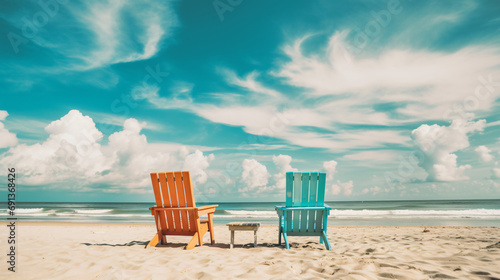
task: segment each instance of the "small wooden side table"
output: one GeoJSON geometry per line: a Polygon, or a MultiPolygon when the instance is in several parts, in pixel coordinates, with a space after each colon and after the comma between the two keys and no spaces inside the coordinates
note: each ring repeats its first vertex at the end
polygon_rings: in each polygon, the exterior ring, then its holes
{"type": "Polygon", "coordinates": [[[231,250],[234,246],[234,232],[237,231],[254,231],[254,247],[258,246],[257,245],[257,232],[260,226],[260,222],[232,222],[227,224],[228,227],[231,232],[231,239],[230,248],[231,250]]]}

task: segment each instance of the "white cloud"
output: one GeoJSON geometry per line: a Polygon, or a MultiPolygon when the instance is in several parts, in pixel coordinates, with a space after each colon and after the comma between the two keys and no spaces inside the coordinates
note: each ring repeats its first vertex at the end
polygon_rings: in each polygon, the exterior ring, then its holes
{"type": "Polygon", "coordinates": [[[292,171],[295,172],[299,171],[297,169],[292,167],[291,165],[292,157],[288,155],[284,155],[280,154],[281,155],[275,156],[274,154],[272,158],[274,163],[278,169],[278,172],[282,173],[284,172],[288,172],[292,171]]]}
{"type": "Polygon", "coordinates": [[[206,183],[208,176],[205,170],[209,167],[211,161],[213,161],[215,157],[212,153],[205,157],[200,150],[196,150],[195,152],[186,156],[185,161],[183,166],[183,170],[189,170],[192,178],[194,182],[201,183],[206,183]]]}
{"type": "Polygon", "coordinates": [[[9,132],[5,127],[2,121],[3,121],[7,118],[8,114],[8,112],[6,111],[0,110],[0,148],[5,148],[16,145],[18,141],[16,135],[13,133],[9,132]]]}
{"type": "MultiPolygon", "coordinates": [[[[382,123],[399,123],[403,120],[410,121],[448,118],[453,105],[470,105],[468,98],[474,98],[477,87],[482,85],[478,77],[478,73],[499,74],[500,56],[498,48],[477,46],[464,48],[452,53],[421,51],[415,51],[404,49],[388,49],[384,52],[375,54],[365,53],[363,57],[353,56],[346,48],[345,41],[349,31],[341,31],[332,35],[324,53],[307,55],[302,50],[302,45],[311,36],[305,36],[284,47],[284,51],[290,60],[282,64],[276,75],[287,79],[289,84],[310,89],[310,93],[317,96],[332,95],[339,97],[325,105],[347,112],[339,122],[366,123],[375,119],[382,123]],[[396,110],[407,118],[396,117],[391,119],[385,114],[374,111],[370,105],[387,102],[398,102],[406,105],[401,106],[396,110]],[[358,116],[359,110],[363,110],[364,120],[358,116]]],[[[484,88],[481,97],[471,111],[479,110],[484,111],[489,110],[498,93],[493,91],[488,94],[484,88]]]]}
{"type": "Polygon", "coordinates": [[[496,178],[500,178],[500,168],[493,168],[493,171],[494,175],[496,178]]]}
{"type": "MultiPolygon", "coordinates": [[[[38,31],[31,41],[42,47],[58,53],[65,58],[65,66],[62,71],[70,70],[83,71],[104,67],[114,64],[144,60],[152,57],[159,52],[162,40],[169,35],[172,28],[177,25],[177,18],[171,8],[170,2],[146,1],[130,1],[110,0],[108,1],[89,1],[63,6],[70,12],[64,14],[72,18],[56,16],[50,19],[52,23],[49,29],[55,28],[52,32],[38,31]],[[135,27],[132,33],[130,26],[135,27]],[[61,36],[61,32],[69,36],[61,36]]],[[[12,24],[21,28],[24,21],[18,17],[12,16],[8,18],[12,24]]],[[[41,69],[51,73],[56,73],[62,70],[55,68],[51,70],[41,69]]]]}
{"type": "Polygon", "coordinates": [[[265,166],[254,159],[245,159],[242,163],[243,170],[241,176],[247,187],[242,188],[238,191],[242,192],[252,194],[258,193],[265,189],[269,179],[270,175],[267,170],[266,166],[265,166]]]}
{"type": "Polygon", "coordinates": [[[493,161],[494,157],[491,153],[491,149],[490,151],[486,146],[482,145],[480,146],[478,146],[475,150],[477,154],[478,154],[482,161],[487,162],[493,161]]]}
{"type": "Polygon", "coordinates": [[[0,156],[0,165],[5,166],[15,164],[16,168],[23,171],[24,183],[30,186],[48,185],[58,188],[70,188],[74,190],[89,190],[97,188],[110,192],[126,189],[133,191],[151,190],[151,183],[148,174],[152,172],[179,170],[183,167],[191,169],[195,183],[201,183],[206,181],[206,170],[213,159],[213,155],[204,156],[202,152],[197,150],[190,154],[187,148],[180,145],[176,145],[156,143],[148,143],[146,136],[140,133],[147,124],[133,119],[127,119],[123,125],[123,130],[116,132],[109,136],[107,145],[101,145],[103,135],[96,127],[92,119],[76,110],[72,110],[60,119],[52,122],[45,128],[49,136],[45,141],[31,145],[19,144],[0,156]]]}
{"type": "Polygon", "coordinates": [[[251,92],[244,95],[228,93],[224,94],[206,94],[216,99],[216,102],[208,103],[198,103],[188,94],[172,94],[168,97],[160,96],[160,89],[155,86],[138,86],[133,89],[132,95],[135,100],[146,100],[155,107],[165,109],[179,109],[193,113],[212,122],[241,127],[248,133],[261,136],[273,137],[287,140],[292,145],[329,149],[337,151],[357,147],[382,147],[386,144],[394,143],[402,144],[408,141],[408,137],[395,130],[367,130],[349,131],[337,129],[337,124],[350,119],[349,123],[386,123],[384,114],[378,113],[371,115],[363,108],[356,109],[356,117],[351,114],[349,118],[345,117],[346,112],[343,104],[321,104],[314,108],[307,107],[302,109],[303,104],[299,102],[291,102],[281,94],[271,89],[266,88],[256,81],[257,75],[253,72],[249,74],[245,80],[239,78],[231,71],[225,69],[224,74],[229,83],[238,85],[251,92]],[[302,127],[313,127],[333,132],[316,132],[309,130],[305,131],[302,127]],[[262,94],[271,96],[263,99],[262,94]]]}
{"type": "Polygon", "coordinates": [[[280,154],[281,155],[275,156],[274,154],[272,158],[277,170],[276,174],[272,175],[275,182],[275,185],[270,189],[277,189],[284,190],[286,186],[286,172],[296,172],[299,170],[295,168],[291,167],[292,157],[288,155],[284,155],[280,154]]]}
{"type": "Polygon", "coordinates": [[[440,126],[435,124],[430,126],[425,124],[412,131],[411,135],[417,149],[422,153],[423,157],[419,164],[428,174],[427,181],[456,181],[469,179],[463,172],[472,167],[468,165],[457,166],[457,155],[453,153],[469,147],[468,135],[474,132],[483,130],[485,126],[485,120],[480,120],[475,122],[462,119],[456,119],[448,126],[440,126]]]}
{"type": "Polygon", "coordinates": [[[246,89],[255,93],[262,93],[268,97],[275,98],[281,98],[282,94],[275,90],[268,88],[264,86],[259,82],[255,79],[259,76],[258,72],[254,71],[250,73],[243,79],[239,77],[232,71],[225,69],[220,70],[225,77],[227,82],[238,86],[246,89]]]}
{"type": "MultiPolygon", "coordinates": [[[[241,77],[227,68],[220,71],[228,84],[237,86],[249,92],[245,94],[231,93],[207,93],[205,97],[215,99],[202,104],[193,98],[160,97],[157,90],[150,94],[137,95],[137,99],[146,99],[154,106],[166,109],[175,108],[191,112],[212,122],[241,127],[246,132],[253,135],[268,136],[285,140],[293,146],[320,148],[338,152],[356,148],[360,149],[383,148],[393,144],[410,145],[408,135],[403,130],[357,129],[346,128],[340,124],[398,125],[431,119],[450,119],[467,111],[487,111],[500,91],[491,91],[491,77],[499,73],[500,55],[497,48],[490,46],[477,46],[464,48],[451,53],[389,48],[379,53],[366,53],[362,56],[357,57],[347,51],[344,45],[348,32],[344,31],[332,35],[325,51],[307,53],[302,50],[303,43],[311,36],[305,36],[286,46],[284,50],[289,59],[271,73],[280,78],[284,78],[288,84],[304,90],[284,95],[277,90],[266,87],[259,77],[259,72],[253,71],[241,77]],[[388,105],[395,107],[390,112],[377,108],[388,105]],[[488,73],[488,77],[478,76],[478,73],[488,73]],[[478,86],[481,94],[477,95],[478,86]]],[[[347,159],[383,161],[394,160],[394,154],[368,151],[346,156],[347,159]]]]}
{"type": "Polygon", "coordinates": [[[190,90],[181,89],[174,92],[170,98],[160,97],[159,92],[160,88],[155,85],[147,85],[141,84],[133,88],[131,95],[133,99],[138,100],[146,100],[151,103],[160,108],[165,109],[180,109],[191,110],[192,100],[190,94],[190,90]]]}
{"type": "Polygon", "coordinates": [[[372,161],[376,162],[385,161],[392,161],[396,159],[395,153],[393,151],[381,150],[373,150],[371,151],[363,151],[355,153],[345,155],[344,158],[352,160],[361,161],[372,161]]]}
{"type": "Polygon", "coordinates": [[[377,186],[374,187],[366,188],[360,193],[364,194],[371,193],[374,195],[375,195],[381,192],[383,190],[377,186]]]}
{"type": "Polygon", "coordinates": [[[338,163],[336,161],[332,160],[331,161],[327,161],[323,162],[323,167],[327,174],[327,180],[332,180],[336,172],[336,168],[338,163]]]}
{"type": "Polygon", "coordinates": [[[347,182],[343,183],[338,180],[337,179],[337,183],[332,185],[330,189],[330,193],[334,195],[339,195],[342,191],[344,195],[349,196],[351,195],[354,187],[353,182],[352,180],[351,180],[347,182]]]}
{"type": "Polygon", "coordinates": [[[176,22],[175,17],[169,8],[158,2],[128,3],[120,1],[108,1],[110,2],[88,3],[86,9],[80,8],[78,12],[74,12],[77,18],[95,35],[97,48],[90,48],[90,52],[80,57],[87,62],[86,68],[94,68],[116,63],[127,62],[142,60],[152,57],[158,50],[159,43],[163,37],[176,22]],[[140,30],[134,33],[139,35],[135,40],[142,44],[142,50],[138,50],[129,43],[130,38],[127,32],[128,27],[131,23],[140,30]],[[122,20],[118,20],[124,16],[128,16],[129,20],[126,25],[122,20]]]}
{"type": "MultiPolygon", "coordinates": [[[[115,126],[122,126],[127,119],[125,116],[121,116],[109,113],[93,112],[88,112],[93,118],[94,122],[97,124],[101,124],[115,126]]],[[[160,131],[165,129],[165,125],[164,124],[154,123],[148,121],[144,127],[142,128],[151,130],[160,131]]]]}

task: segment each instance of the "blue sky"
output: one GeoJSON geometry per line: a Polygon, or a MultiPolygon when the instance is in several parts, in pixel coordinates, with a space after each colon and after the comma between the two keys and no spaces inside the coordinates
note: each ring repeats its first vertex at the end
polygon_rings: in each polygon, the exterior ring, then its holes
{"type": "Polygon", "coordinates": [[[48,1],[4,1],[0,9],[0,89],[0,167],[15,167],[18,173],[18,199],[24,201],[153,201],[148,172],[158,171],[191,170],[198,201],[284,201],[284,172],[289,171],[327,171],[327,200],[455,199],[499,198],[500,194],[500,35],[500,4],[496,1],[227,1],[48,1]]]}

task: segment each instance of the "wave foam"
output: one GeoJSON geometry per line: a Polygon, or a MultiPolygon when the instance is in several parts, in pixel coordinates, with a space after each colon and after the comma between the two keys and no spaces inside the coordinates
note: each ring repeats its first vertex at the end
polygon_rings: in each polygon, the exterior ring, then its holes
{"type": "Polygon", "coordinates": [[[42,212],[45,209],[43,208],[17,208],[16,210],[15,208],[15,213],[19,214],[36,213],[42,212]]]}
{"type": "Polygon", "coordinates": [[[81,214],[101,214],[108,213],[113,211],[113,209],[84,209],[86,210],[78,209],[80,210],[75,210],[76,213],[81,214]]]}

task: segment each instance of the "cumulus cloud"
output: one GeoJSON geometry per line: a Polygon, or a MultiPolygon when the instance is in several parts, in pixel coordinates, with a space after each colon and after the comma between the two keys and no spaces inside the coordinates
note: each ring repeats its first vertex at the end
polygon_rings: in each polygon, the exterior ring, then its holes
{"type": "Polygon", "coordinates": [[[478,154],[482,161],[487,162],[493,161],[494,157],[491,153],[491,150],[486,147],[487,146],[482,145],[480,146],[478,146],[475,150],[476,153],[478,154]]]}
{"type": "Polygon", "coordinates": [[[198,183],[206,183],[208,176],[206,170],[209,166],[211,161],[216,157],[212,154],[205,156],[203,154],[200,150],[196,150],[195,152],[186,156],[185,161],[183,166],[183,170],[189,170],[191,174],[192,180],[198,183]]]}
{"type": "Polygon", "coordinates": [[[2,121],[4,121],[8,115],[7,111],[0,110],[0,148],[5,148],[16,145],[18,141],[16,135],[13,133],[9,132],[5,127],[2,121]]]}
{"type": "MultiPolygon", "coordinates": [[[[338,194],[342,193],[347,196],[351,195],[354,185],[353,186],[353,181],[351,180],[347,182],[343,183],[338,180],[337,181],[337,182],[332,184],[330,188],[326,191],[334,195],[338,195],[338,194]]],[[[338,164],[335,160],[330,160],[332,161],[327,161],[323,162],[323,169],[326,171],[327,175],[326,180],[327,178],[327,184],[329,180],[333,180],[338,164]]]]}
{"type": "Polygon", "coordinates": [[[344,195],[349,196],[351,195],[354,187],[353,182],[352,180],[351,180],[347,182],[343,183],[338,180],[337,181],[337,182],[331,186],[330,191],[331,194],[336,195],[340,194],[342,191],[344,195]]]}
{"type": "Polygon", "coordinates": [[[494,177],[499,178],[500,178],[500,168],[493,168],[494,177]]]}
{"type": "Polygon", "coordinates": [[[288,155],[283,155],[281,154],[277,156],[273,155],[273,162],[275,165],[277,169],[277,173],[273,176],[275,183],[273,189],[285,189],[286,185],[286,172],[296,172],[299,170],[295,168],[291,167],[292,157],[288,155]]]}
{"type": "Polygon", "coordinates": [[[463,172],[472,166],[466,165],[458,166],[457,161],[457,155],[453,153],[466,148],[470,145],[468,139],[469,134],[483,130],[486,124],[485,120],[473,121],[462,119],[456,119],[448,126],[440,126],[436,124],[430,126],[425,124],[412,131],[411,136],[415,146],[423,154],[423,159],[419,161],[419,165],[428,173],[427,181],[456,181],[469,179],[463,172]]]}
{"type": "Polygon", "coordinates": [[[360,193],[364,194],[373,193],[371,194],[375,195],[381,192],[383,190],[380,187],[376,186],[374,187],[366,188],[360,193]]]}
{"type": "Polygon", "coordinates": [[[191,153],[184,148],[176,146],[148,143],[146,136],[140,133],[146,123],[133,119],[127,119],[123,125],[123,130],[114,133],[108,137],[107,145],[100,144],[104,137],[96,127],[92,119],[76,110],[72,110],[60,119],[50,123],[45,129],[49,136],[45,141],[31,145],[21,144],[11,148],[5,153],[0,156],[0,165],[5,166],[15,164],[16,168],[23,171],[24,183],[31,186],[49,185],[53,187],[68,188],[75,190],[87,190],[98,188],[108,192],[114,192],[126,189],[133,191],[140,191],[149,190],[151,182],[147,173],[160,171],[179,170],[183,167],[191,168],[196,182],[201,183],[207,180],[205,171],[209,166],[209,162],[214,158],[213,154],[205,157],[199,149],[191,153]]]}
{"type": "Polygon", "coordinates": [[[265,166],[254,159],[245,159],[242,163],[243,170],[241,176],[242,180],[247,186],[243,188],[240,188],[240,192],[258,193],[265,189],[268,183],[268,180],[270,176],[269,172],[265,166]]]}
{"type": "Polygon", "coordinates": [[[333,160],[329,161],[327,161],[323,162],[323,167],[327,174],[327,180],[332,180],[335,173],[336,172],[337,162],[333,160]]]}
{"type": "Polygon", "coordinates": [[[267,167],[254,159],[245,159],[242,163],[243,171],[241,175],[241,179],[245,184],[247,186],[238,190],[245,195],[252,195],[264,192],[276,194],[276,193],[283,194],[281,193],[286,187],[286,172],[298,172],[298,169],[292,167],[291,163],[293,160],[291,156],[281,154],[277,156],[273,154],[272,159],[276,169],[276,171],[272,176],[268,171],[267,167]]]}

